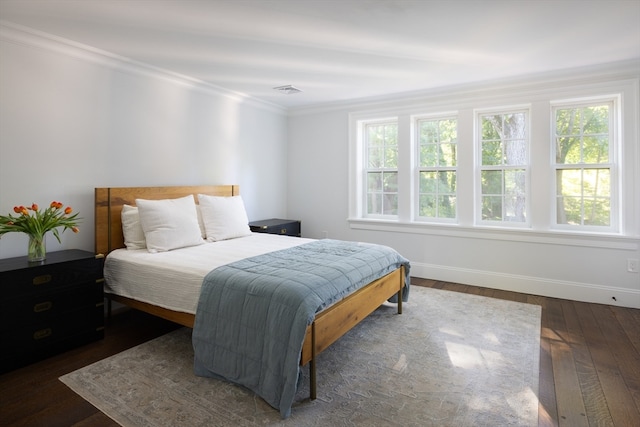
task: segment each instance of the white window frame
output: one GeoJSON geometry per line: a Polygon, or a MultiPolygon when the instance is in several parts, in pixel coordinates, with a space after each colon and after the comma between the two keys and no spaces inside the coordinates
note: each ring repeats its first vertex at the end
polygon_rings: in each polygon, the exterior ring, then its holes
{"type": "MultiPolygon", "coordinates": [[[[357,160],[356,167],[358,171],[357,185],[358,193],[358,205],[357,210],[359,218],[386,220],[398,220],[399,214],[394,215],[386,214],[369,214],[367,211],[367,172],[371,170],[367,166],[366,136],[365,130],[368,126],[377,125],[394,124],[399,127],[398,117],[381,117],[383,118],[361,120],[357,121],[357,151],[355,155],[357,160]]],[[[399,174],[401,172],[399,164],[394,170],[399,174]]],[[[398,150],[400,144],[398,140],[398,150]]],[[[398,189],[398,194],[401,192],[398,189]]],[[[401,208],[398,205],[398,210],[401,208]]]]}
{"type": "Polygon", "coordinates": [[[531,152],[532,130],[532,113],[530,104],[519,104],[516,105],[474,110],[474,146],[475,150],[474,193],[474,216],[476,225],[483,226],[497,227],[506,229],[513,228],[531,228],[531,200],[532,196],[531,185],[531,169],[532,165],[531,152]],[[526,113],[526,150],[527,160],[525,165],[514,167],[508,167],[505,165],[488,166],[482,165],[482,124],[481,117],[485,115],[495,114],[500,115],[514,113],[526,113]],[[526,214],[525,221],[512,221],[504,220],[499,221],[482,219],[482,171],[487,170],[499,170],[504,171],[511,169],[525,169],[525,210],[526,214]]]}
{"type": "MultiPolygon", "coordinates": [[[[574,98],[550,101],[550,122],[551,126],[550,139],[551,145],[550,149],[551,181],[553,186],[550,190],[551,201],[550,199],[551,210],[550,227],[557,230],[583,232],[618,233],[620,229],[621,216],[620,201],[620,187],[619,183],[620,177],[619,169],[620,165],[621,129],[621,98],[619,94],[601,96],[574,98]],[[598,167],[609,168],[611,185],[610,192],[610,226],[605,226],[561,224],[557,222],[558,211],[556,190],[557,186],[557,171],[562,168],[556,162],[556,124],[555,111],[560,108],[576,108],[609,103],[611,104],[609,120],[609,163],[593,164],[593,168],[598,167]]],[[[588,164],[581,163],[575,164],[576,168],[581,168],[588,164]]]]}
{"type": "MultiPolygon", "coordinates": [[[[412,176],[414,177],[413,188],[412,210],[414,214],[414,219],[416,222],[435,223],[443,223],[454,224],[458,223],[459,208],[458,207],[458,188],[456,184],[456,214],[454,218],[421,216],[419,213],[420,209],[420,173],[426,170],[438,172],[439,171],[453,171],[456,175],[456,181],[458,178],[458,169],[459,165],[458,156],[456,155],[456,165],[452,167],[450,166],[440,166],[420,167],[420,136],[419,121],[456,120],[456,132],[459,125],[459,121],[457,112],[443,112],[438,114],[428,115],[416,115],[411,117],[411,128],[413,151],[412,161],[413,167],[412,176]]],[[[459,149],[458,138],[456,138],[456,153],[457,155],[459,149]]]]}

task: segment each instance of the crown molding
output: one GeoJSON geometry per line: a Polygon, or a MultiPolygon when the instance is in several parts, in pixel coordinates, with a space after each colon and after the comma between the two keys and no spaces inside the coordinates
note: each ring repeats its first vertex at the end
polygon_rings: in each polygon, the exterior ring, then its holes
{"type": "Polygon", "coordinates": [[[486,81],[439,87],[425,90],[394,94],[377,97],[362,98],[323,104],[298,107],[289,109],[289,116],[300,116],[338,111],[384,111],[389,109],[398,110],[399,106],[411,105],[415,111],[415,105],[425,104],[432,105],[437,104],[450,105],[454,99],[457,106],[480,99],[486,102],[492,99],[502,99],[511,95],[521,97],[528,94],[535,97],[545,92],[552,91],[556,93],[563,93],[567,88],[583,85],[606,85],[612,82],[631,81],[637,82],[640,78],[640,58],[631,60],[599,64],[589,66],[564,69],[547,72],[486,81]]]}
{"type": "Polygon", "coordinates": [[[264,101],[243,93],[235,92],[207,82],[141,62],[87,45],[3,20],[0,20],[0,41],[4,41],[60,54],[128,73],[162,80],[191,89],[206,93],[210,95],[223,97],[238,103],[266,110],[279,114],[286,115],[287,109],[281,106],[264,101]]]}

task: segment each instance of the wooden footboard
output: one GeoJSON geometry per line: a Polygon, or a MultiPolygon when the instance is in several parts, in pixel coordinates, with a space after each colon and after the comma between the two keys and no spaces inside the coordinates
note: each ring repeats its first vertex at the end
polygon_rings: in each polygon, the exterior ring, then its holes
{"type": "Polygon", "coordinates": [[[398,314],[402,314],[402,290],[404,286],[404,266],[371,283],[317,314],[312,324],[308,327],[303,345],[300,365],[310,364],[310,399],[316,399],[317,393],[316,370],[316,356],[331,345],[365,318],[396,293],[398,297],[398,314]]]}
{"type": "MultiPolygon", "coordinates": [[[[317,314],[312,324],[308,327],[303,345],[300,365],[310,364],[310,397],[316,399],[316,356],[336,341],[392,296],[398,294],[398,313],[402,314],[402,292],[406,275],[402,267],[367,285],[317,314]]],[[[234,185],[223,186],[97,188],[95,190],[95,235],[96,253],[106,255],[112,250],[124,247],[124,239],[122,234],[121,211],[124,204],[135,205],[135,198],[158,199],[175,198],[193,194],[205,194],[225,196],[239,195],[239,187],[234,185]]],[[[188,327],[193,328],[195,321],[195,315],[171,310],[117,295],[106,293],[109,303],[110,313],[111,300],[188,327]]]]}
{"type": "MultiPolygon", "coordinates": [[[[404,266],[400,268],[371,283],[317,314],[312,324],[308,326],[303,344],[300,365],[303,366],[309,363],[310,377],[310,398],[315,400],[317,395],[316,366],[316,357],[370,314],[391,297],[397,294],[398,298],[397,312],[402,315],[402,290],[404,286],[404,266]]],[[[109,299],[193,329],[195,321],[195,315],[171,310],[113,294],[105,294],[109,299]]],[[[109,301],[109,313],[111,310],[111,302],[109,301]]]]}
{"type": "Polygon", "coordinates": [[[360,322],[395,294],[399,294],[398,314],[402,314],[402,304],[401,295],[404,284],[404,268],[401,267],[355,292],[317,314],[312,324],[308,326],[305,341],[302,348],[301,365],[308,363],[318,354],[327,348],[360,322]]]}

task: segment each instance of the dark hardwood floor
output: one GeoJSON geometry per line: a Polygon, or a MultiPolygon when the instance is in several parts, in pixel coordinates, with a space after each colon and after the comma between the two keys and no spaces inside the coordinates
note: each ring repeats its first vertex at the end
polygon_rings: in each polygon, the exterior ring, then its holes
{"type": "MultiPolygon", "coordinates": [[[[629,427],[640,426],[640,310],[550,298],[444,282],[413,278],[411,284],[540,305],[542,309],[539,391],[539,426],[606,426],[629,427]]],[[[65,386],[57,377],[156,337],[176,328],[175,324],[132,310],[122,310],[108,322],[104,340],[81,347],[32,365],[0,375],[0,426],[118,426],[114,422],[65,386]]]]}

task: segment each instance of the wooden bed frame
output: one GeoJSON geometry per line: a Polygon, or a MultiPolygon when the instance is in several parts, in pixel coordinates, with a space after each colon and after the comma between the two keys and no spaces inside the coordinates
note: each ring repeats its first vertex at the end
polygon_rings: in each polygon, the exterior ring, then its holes
{"type": "MultiPolygon", "coordinates": [[[[404,286],[404,268],[402,267],[367,285],[317,314],[313,323],[308,327],[303,345],[300,365],[310,364],[310,399],[316,399],[316,355],[328,347],[394,295],[398,295],[397,313],[402,314],[402,290],[404,286]]],[[[115,187],[95,189],[95,253],[106,256],[113,250],[125,247],[121,219],[121,211],[124,204],[135,206],[135,200],[139,198],[156,200],[178,198],[193,194],[197,200],[197,194],[203,194],[219,196],[232,196],[239,195],[239,185],[216,185],[211,186],[145,187],[115,187]]],[[[195,315],[188,313],[174,311],[110,293],[106,293],[110,313],[112,300],[188,327],[193,328],[195,315]]]]}

